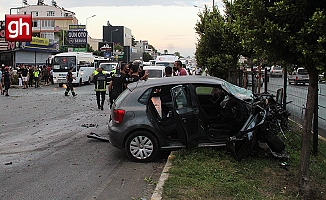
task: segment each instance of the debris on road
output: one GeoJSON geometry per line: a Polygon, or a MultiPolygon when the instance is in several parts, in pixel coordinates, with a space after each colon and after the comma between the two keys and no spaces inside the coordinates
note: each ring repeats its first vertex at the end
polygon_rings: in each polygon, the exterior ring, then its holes
{"type": "Polygon", "coordinates": [[[98,127],[98,124],[82,124],[82,127],[88,127],[86,128],[93,127],[98,127]]]}
{"type": "Polygon", "coordinates": [[[102,141],[109,142],[109,139],[105,137],[99,135],[95,133],[91,132],[91,133],[87,135],[87,139],[88,138],[98,139],[102,141]]]}

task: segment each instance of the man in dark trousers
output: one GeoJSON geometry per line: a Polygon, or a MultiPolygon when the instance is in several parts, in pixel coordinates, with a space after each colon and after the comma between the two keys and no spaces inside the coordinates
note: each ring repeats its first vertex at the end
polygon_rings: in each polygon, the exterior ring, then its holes
{"type": "Polygon", "coordinates": [[[97,71],[99,72],[95,75],[93,80],[94,80],[96,95],[97,102],[98,108],[99,109],[103,110],[105,108],[103,108],[105,100],[106,90],[106,75],[103,71],[102,67],[99,67],[97,71]]]}
{"type": "Polygon", "coordinates": [[[71,68],[67,74],[66,77],[67,84],[67,88],[65,92],[65,96],[69,96],[68,94],[70,90],[72,94],[74,96],[78,95],[74,92],[73,84],[72,83],[74,79],[75,79],[77,78],[73,77],[72,70],[74,68],[71,68]]]}
{"type": "Polygon", "coordinates": [[[11,83],[11,73],[9,71],[9,67],[7,66],[6,65],[5,70],[2,74],[2,84],[3,84],[5,88],[4,92],[5,96],[9,96],[9,90],[11,83]]]}

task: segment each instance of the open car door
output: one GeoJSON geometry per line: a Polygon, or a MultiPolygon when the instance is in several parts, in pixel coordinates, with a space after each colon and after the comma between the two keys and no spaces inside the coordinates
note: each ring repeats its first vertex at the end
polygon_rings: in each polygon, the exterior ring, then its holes
{"type": "Polygon", "coordinates": [[[177,123],[177,128],[178,136],[181,142],[189,148],[190,147],[198,146],[199,138],[203,131],[202,126],[200,126],[199,113],[199,105],[192,105],[189,93],[189,88],[185,88],[185,86],[179,85],[172,88],[171,92],[173,104],[173,115],[177,123]]]}
{"type": "Polygon", "coordinates": [[[229,139],[226,143],[228,151],[231,152],[234,158],[239,161],[248,156],[251,151],[256,144],[257,144],[258,138],[258,133],[260,126],[261,126],[265,123],[266,115],[266,110],[265,110],[261,108],[260,111],[256,111],[251,113],[248,119],[239,132],[235,135],[229,138],[229,139]]]}

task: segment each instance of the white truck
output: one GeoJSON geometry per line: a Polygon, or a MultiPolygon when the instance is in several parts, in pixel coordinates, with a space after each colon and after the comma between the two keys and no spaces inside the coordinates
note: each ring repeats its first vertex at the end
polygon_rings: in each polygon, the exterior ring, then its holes
{"type": "Polygon", "coordinates": [[[304,85],[309,83],[309,75],[307,70],[303,68],[298,68],[298,69],[294,71],[288,75],[288,83],[291,84],[293,83],[295,85],[300,84],[304,84],[304,85]]]}

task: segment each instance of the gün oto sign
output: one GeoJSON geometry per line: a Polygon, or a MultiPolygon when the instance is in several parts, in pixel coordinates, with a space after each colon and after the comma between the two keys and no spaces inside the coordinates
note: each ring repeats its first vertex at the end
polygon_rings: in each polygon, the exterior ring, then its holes
{"type": "Polygon", "coordinates": [[[67,34],[68,39],[68,43],[72,45],[87,44],[87,31],[71,31],[69,30],[67,34]]]}
{"type": "Polygon", "coordinates": [[[21,41],[32,41],[32,16],[31,14],[27,15],[20,15],[14,14],[16,15],[10,15],[6,14],[5,17],[5,37],[6,41],[12,42],[21,41]]]}

